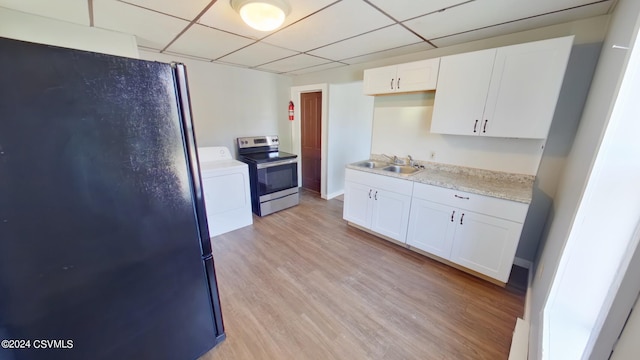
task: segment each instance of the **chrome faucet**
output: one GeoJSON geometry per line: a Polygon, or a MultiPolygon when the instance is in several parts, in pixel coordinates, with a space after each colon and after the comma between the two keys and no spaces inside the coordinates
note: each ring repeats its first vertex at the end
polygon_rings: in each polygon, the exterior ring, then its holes
{"type": "Polygon", "coordinates": [[[392,157],[385,154],[380,154],[383,156],[390,160],[390,161],[395,162],[395,158],[396,159],[398,158],[395,156],[392,157]]]}
{"type": "Polygon", "coordinates": [[[409,162],[409,166],[412,166],[413,168],[414,164],[414,160],[411,155],[408,155],[409,162]]]}
{"type": "Polygon", "coordinates": [[[398,165],[404,165],[405,163],[406,162],[402,161],[396,156],[395,155],[392,157],[385,154],[383,154],[381,155],[389,159],[393,164],[398,165]]]}

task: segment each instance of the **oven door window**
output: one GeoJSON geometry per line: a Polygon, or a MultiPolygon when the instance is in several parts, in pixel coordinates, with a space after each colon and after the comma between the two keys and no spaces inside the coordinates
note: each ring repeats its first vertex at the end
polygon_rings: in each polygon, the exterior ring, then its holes
{"type": "Polygon", "coordinates": [[[258,186],[259,194],[260,196],[284,190],[298,186],[297,171],[297,163],[292,163],[263,168],[257,170],[258,186]]]}

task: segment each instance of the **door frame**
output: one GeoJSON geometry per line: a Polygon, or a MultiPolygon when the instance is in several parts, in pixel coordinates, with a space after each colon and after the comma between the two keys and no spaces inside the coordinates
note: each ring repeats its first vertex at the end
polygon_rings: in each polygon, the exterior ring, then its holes
{"type": "Polygon", "coordinates": [[[301,94],[312,92],[321,92],[322,105],[321,110],[321,197],[327,200],[327,167],[328,149],[327,145],[328,141],[327,131],[328,127],[328,84],[316,84],[291,87],[291,98],[294,103],[294,121],[290,121],[292,152],[298,156],[299,163],[298,170],[298,188],[302,185],[301,127],[301,94]]]}

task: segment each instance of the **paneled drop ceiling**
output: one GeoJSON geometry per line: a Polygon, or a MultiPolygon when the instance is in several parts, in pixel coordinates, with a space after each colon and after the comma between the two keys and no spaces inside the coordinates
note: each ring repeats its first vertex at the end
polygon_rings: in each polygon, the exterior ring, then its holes
{"type": "Polygon", "coordinates": [[[609,13],[615,4],[614,0],[288,0],[292,10],[281,28],[271,32],[260,32],[245,25],[226,0],[0,0],[0,6],[74,23],[102,28],[135,35],[140,49],[171,54],[270,72],[295,75],[442,47],[609,13]]]}

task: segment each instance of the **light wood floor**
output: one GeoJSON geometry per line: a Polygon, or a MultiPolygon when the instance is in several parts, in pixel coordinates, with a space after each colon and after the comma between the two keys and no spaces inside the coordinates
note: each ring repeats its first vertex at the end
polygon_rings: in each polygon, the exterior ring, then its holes
{"type": "Polygon", "coordinates": [[[261,218],[254,216],[254,225],[212,239],[227,339],[203,356],[200,360],[250,359],[507,359],[512,335],[516,320],[523,312],[524,292],[508,285],[503,289],[349,226],[342,219],[342,202],[337,200],[325,201],[308,192],[303,192],[300,206],[261,218]]]}

